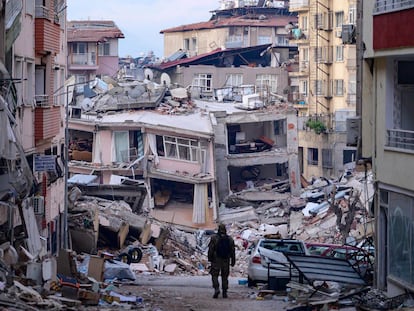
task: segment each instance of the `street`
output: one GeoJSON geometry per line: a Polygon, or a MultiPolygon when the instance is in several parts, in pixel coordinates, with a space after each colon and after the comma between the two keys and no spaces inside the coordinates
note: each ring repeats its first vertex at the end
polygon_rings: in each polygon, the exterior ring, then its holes
{"type": "MultiPolygon", "coordinates": [[[[213,292],[210,276],[179,276],[157,275],[139,275],[134,285],[121,285],[116,291],[125,295],[135,295],[142,298],[142,303],[137,305],[131,304],[131,308],[152,311],[175,311],[192,310],[196,311],[219,310],[251,311],[282,310],[286,310],[289,303],[285,301],[286,295],[268,295],[261,299],[257,299],[257,293],[260,291],[256,288],[250,288],[245,285],[239,285],[237,281],[241,278],[229,277],[229,289],[228,294],[229,298],[223,299],[220,294],[218,299],[212,299],[213,292]]],[[[113,306],[101,306],[95,307],[90,307],[84,310],[113,310],[113,306]]]]}

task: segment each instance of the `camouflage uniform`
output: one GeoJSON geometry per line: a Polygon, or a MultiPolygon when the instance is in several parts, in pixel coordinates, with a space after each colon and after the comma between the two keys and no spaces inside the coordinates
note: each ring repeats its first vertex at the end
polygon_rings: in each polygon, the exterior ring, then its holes
{"type": "Polygon", "coordinates": [[[213,298],[217,298],[220,292],[219,287],[220,287],[218,278],[221,273],[223,296],[223,298],[227,298],[228,282],[228,278],[230,271],[230,265],[233,266],[235,265],[235,250],[234,241],[231,237],[227,235],[226,228],[224,224],[220,224],[218,228],[218,232],[211,237],[209,245],[208,254],[208,259],[211,263],[210,273],[212,276],[212,281],[213,287],[215,291],[213,298]],[[217,250],[219,239],[225,235],[229,239],[230,247],[228,256],[225,258],[220,258],[217,254],[217,250]]]}

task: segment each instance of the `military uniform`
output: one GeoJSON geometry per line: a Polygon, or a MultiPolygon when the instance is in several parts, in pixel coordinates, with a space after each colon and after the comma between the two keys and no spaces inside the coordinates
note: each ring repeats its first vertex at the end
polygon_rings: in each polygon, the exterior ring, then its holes
{"type": "Polygon", "coordinates": [[[217,298],[220,292],[219,288],[220,288],[219,280],[218,279],[221,273],[222,284],[223,298],[227,298],[228,282],[228,278],[230,271],[230,265],[233,266],[235,265],[235,248],[234,241],[231,237],[227,235],[226,228],[224,224],[220,224],[218,228],[218,232],[211,237],[209,245],[208,254],[208,259],[211,263],[210,273],[212,276],[212,284],[215,291],[213,298],[217,298]],[[223,245],[221,242],[221,239],[226,239],[223,245]]]}

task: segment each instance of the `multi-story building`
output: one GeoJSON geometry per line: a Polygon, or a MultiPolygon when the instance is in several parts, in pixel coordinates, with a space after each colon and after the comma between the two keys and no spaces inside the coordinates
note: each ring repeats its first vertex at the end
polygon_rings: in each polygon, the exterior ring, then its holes
{"type": "Polygon", "coordinates": [[[107,75],[107,76],[116,77],[119,68],[118,40],[125,37],[122,32],[113,21],[108,21],[100,20],[98,21],[86,20],[84,21],[69,21],[67,27],[68,37],[67,41],[68,49],[68,74],[75,76],[75,80],[79,92],[83,91],[83,83],[93,80],[96,76],[107,75]]]}
{"type": "Polygon", "coordinates": [[[160,33],[164,35],[164,56],[167,57],[179,50],[185,51],[189,57],[210,52],[218,48],[240,48],[268,44],[273,44],[279,46],[289,46],[288,36],[285,27],[288,23],[297,23],[297,17],[288,12],[288,1],[261,1],[253,0],[251,1],[223,1],[222,6],[217,10],[213,11],[213,14],[209,21],[179,26],[163,30],[160,33]]]}
{"type": "Polygon", "coordinates": [[[347,125],[359,124],[355,118],[356,114],[356,51],[355,40],[356,18],[356,0],[343,1],[323,0],[290,0],[290,11],[298,14],[298,24],[290,28],[291,43],[297,44],[299,52],[299,70],[290,73],[291,81],[291,98],[299,112],[299,156],[301,171],[306,178],[322,176],[328,177],[337,176],[343,172],[345,164],[355,160],[357,140],[351,130],[347,135],[347,125]]]}
{"type": "Polygon", "coordinates": [[[5,157],[2,161],[2,173],[13,177],[12,168],[22,166],[23,175],[17,180],[9,179],[9,192],[20,198],[12,201],[26,207],[25,211],[34,209],[34,214],[25,213],[25,223],[31,225],[37,221],[39,231],[26,232],[29,239],[33,238],[30,251],[36,256],[42,247],[50,253],[54,253],[66,243],[65,222],[64,185],[63,168],[65,159],[64,154],[64,121],[65,117],[64,100],[65,96],[63,87],[66,74],[66,0],[39,2],[35,1],[6,1],[5,6],[5,66],[9,74],[3,73],[2,83],[7,91],[6,101],[10,101],[8,108],[11,112],[10,128],[0,134],[5,136],[13,130],[15,137],[12,141],[20,152],[20,159],[12,159],[5,157]],[[32,183],[32,187],[22,197],[15,185],[24,181],[32,183]],[[40,234],[47,241],[43,246],[39,238],[40,234]],[[8,161],[15,161],[15,165],[6,165],[8,161]],[[25,162],[29,167],[29,171],[25,170],[25,162]]]}
{"type": "Polygon", "coordinates": [[[414,170],[412,165],[414,160],[414,112],[412,102],[414,91],[414,34],[409,26],[414,17],[414,4],[410,1],[391,1],[387,0],[365,1],[360,0],[360,7],[362,19],[361,46],[364,50],[361,66],[362,86],[362,153],[368,163],[372,158],[372,167],[376,184],[375,214],[376,218],[376,277],[375,284],[379,289],[386,290],[391,297],[407,292],[414,292],[414,185],[413,180],[414,170]]]}

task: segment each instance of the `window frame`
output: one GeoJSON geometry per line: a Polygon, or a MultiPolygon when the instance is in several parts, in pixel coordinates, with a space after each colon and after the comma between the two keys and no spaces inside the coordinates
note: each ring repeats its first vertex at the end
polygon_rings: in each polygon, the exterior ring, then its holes
{"type": "Polygon", "coordinates": [[[213,78],[212,74],[210,73],[196,73],[195,75],[194,73],[192,85],[194,87],[198,87],[200,88],[202,92],[211,92],[213,88],[212,86],[213,78]]]}
{"type": "Polygon", "coordinates": [[[307,159],[308,165],[310,165],[317,166],[319,162],[319,152],[318,148],[314,148],[308,147],[308,155],[307,159]]]}
{"type": "Polygon", "coordinates": [[[205,156],[206,150],[203,149],[200,140],[196,139],[186,138],[167,135],[156,135],[161,137],[164,155],[160,155],[161,157],[183,161],[191,162],[202,163],[205,156]]]}

